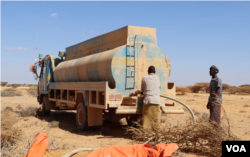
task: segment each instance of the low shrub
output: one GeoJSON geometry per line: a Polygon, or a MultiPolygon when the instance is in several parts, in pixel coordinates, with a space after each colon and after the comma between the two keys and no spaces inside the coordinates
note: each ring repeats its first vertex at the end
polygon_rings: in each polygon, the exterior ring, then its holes
{"type": "Polygon", "coordinates": [[[242,107],[250,107],[250,105],[246,104],[242,107]]]}
{"type": "Polygon", "coordinates": [[[202,88],[202,86],[198,86],[194,85],[195,86],[188,86],[187,88],[191,90],[189,91],[192,91],[194,93],[198,93],[202,88]]]}
{"type": "Polygon", "coordinates": [[[8,111],[9,111],[13,112],[13,108],[9,106],[8,106],[3,110],[8,111]]]}
{"type": "Polygon", "coordinates": [[[21,86],[21,84],[8,84],[7,87],[11,87],[15,89],[16,88],[21,86]]]}
{"type": "Polygon", "coordinates": [[[27,90],[30,95],[36,97],[37,97],[37,86],[30,86],[28,90],[27,90]]]}
{"type": "Polygon", "coordinates": [[[32,116],[36,116],[37,114],[37,112],[39,108],[38,107],[34,107],[30,106],[26,108],[22,108],[20,112],[19,112],[22,117],[32,116]]]}
{"type": "Polygon", "coordinates": [[[17,141],[21,139],[22,134],[22,130],[16,126],[15,125],[18,121],[19,117],[18,116],[15,112],[11,112],[11,111],[6,110],[1,112],[1,155],[4,156],[13,156],[13,155],[15,151],[15,145],[17,142],[17,141]]]}
{"type": "Polygon", "coordinates": [[[1,82],[1,86],[7,86],[5,85],[9,82],[1,82]]]}
{"type": "Polygon", "coordinates": [[[245,85],[241,85],[238,87],[250,87],[250,84],[243,84],[245,85]]]}
{"type": "MultiPolygon", "coordinates": [[[[203,89],[207,92],[205,93],[210,93],[210,83],[195,83],[195,86],[201,86],[202,88],[200,89],[203,89]]],[[[222,89],[225,90],[229,90],[227,89],[231,88],[231,86],[227,84],[222,84],[222,89]]]]}
{"type": "Polygon", "coordinates": [[[11,88],[8,88],[4,89],[4,91],[15,91],[15,89],[11,88]]]}
{"type": "Polygon", "coordinates": [[[222,126],[218,126],[213,122],[209,122],[208,115],[203,115],[203,117],[198,116],[196,120],[195,126],[192,121],[186,121],[185,125],[178,124],[173,126],[167,123],[162,123],[160,130],[157,124],[152,123],[151,128],[146,130],[142,128],[141,121],[134,122],[136,127],[126,127],[126,132],[131,134],[134,141],[134,143],[142,143],[150,141],[149,144],[153,145],[153,146],[159,143],[166,143],[164,142],[170,143],[174,142],[174,143],[178,144],[180,150],[186,152],[191,152],[212,157],[217,157],[222,155],[222,149],[221,145],[222,141],[236,141],[241,140],[230,131],[230,126],[229,122],[225,122],[222,126]]]}
{"type": "Polygon", "coordinates": [[[14,91],[13,89],[13,91],[11,90],[9,91],[1,91],[1,96],[4,97],[9,97],[18,96],[22,96],[22,92],[18,91],[14,91]]]}
{"type": "Polygon", "coordinates": [[[53,121],[49,123],[49,126],[53,128],[58,127],[59,127],[59,123],[61,122],[58,121],[53,121]]]}
{"type": "Polygon", "coordinates": [[[176,94],[180,95],[184,95],[189,92],[190,92],[190,89],[183,87],[176,87],[176,94]]]}

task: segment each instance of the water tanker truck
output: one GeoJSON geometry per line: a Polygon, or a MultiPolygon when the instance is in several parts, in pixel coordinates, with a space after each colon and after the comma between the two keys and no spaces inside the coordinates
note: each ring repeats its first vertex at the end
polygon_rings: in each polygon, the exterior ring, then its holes
{"type": "MultiPolygon", "coordinates": [[[[137,90],[140,90],[142,78],[147,75],[148,66],[152,65],[155,66],[157,75],[159,76],[161,85],[161,94],[175,98],[175,83],[168,83],[171,68],[169,60],[166,54],[157,46],[156,29],[143,27],[130,26],[126,26],[116,30],[93,38],[66,48],[66,51],[59,51],[59,56],[55,57],[49,54],[39,60],[37,64],[41,66],[40,74],[36,74],[39,78],[38,85],[38,95],[37,100],[42,106],[42,111],[48,115],[51,110],[76,110],[76,120],[77,128],[81,130],[85,130],[90,126],[99,126],[103,124],[103,118],[115,123],[122,118],[126,118],[129,123],[142,114],[143,96],[139,94],[135,94],[137,90]]],[[[174,101],[161,97],[161,107],[162,113],[169,114],[180,114],[185,112],[181,107],[177,107],[174,101]]],[[[33,72],[36,72],[34,65],[33,72]]]]}

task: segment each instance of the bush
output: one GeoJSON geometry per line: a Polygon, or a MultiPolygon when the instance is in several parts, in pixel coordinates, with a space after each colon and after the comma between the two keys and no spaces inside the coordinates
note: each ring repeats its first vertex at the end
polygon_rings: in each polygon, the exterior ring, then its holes
{"type": "Polygon", "coordinates": [[[202,88],[200,89],[204,89],[206,92],[207,93],[211,92],[210,91],[210,83],[195,83],[195,86],[201,86],[202,88]]]}
{"type": "Polygon", "coordinates": [[[15,152],[15,145],[17,142],[17,141],[21,139],[22,131],[17,127],[15,127],[15,125],[18,121],[19,118],[16,113],[9,111],[2,111],[1,114],[1,155],[4,156],[13,156],[13,152],[15,152]]]}
{"type": "Polygon", "coordinates": [[[127,127],[125,132],[132,134],[132,137],[135,143],[143,143],[151,139],[149,144],[154,145],[159,143],[166,142],[170,143],[173,142],[178,144],[180,150],[190,152],[196,153],[200,155],[205,155],[211,157],[217,157],[222,155],[222,149],[221,145],[222,141],[236,141],[241,140],[230,131],[230,125],[226,117],[224,117],[226,121],[221,126],[217,126],[217,122],[209,122],[208,118],[209,118],[208,114],[202,114],[202,117],[198,116],[197,117],[195,126],[192,121],[186,121],[185,125],[176,124],[178,125],[172,126],[167,123],[162,123],[160,130],[158,124],[152,123],[151,124],[152,129],[145,130],[142,126],[140,121],[135,122],[135,127],[127,127]]]}
{"type": "Polygon", "coordinates": [[[28,90],[27,90],[30,95],[36,97],[37,97],[37,86],[30,86],[28,90]]]}
{"type": "Polygon", "coordinates": [[[9,111],[13,112],[13,108],[9,106],[8,106],[3,110],[8,111],[9,111]]]}
{"type": "Polygon", "coordinates": [[[4,97],[9,97],[18,96],[22,96],[22,93],[20,91],[16,91],[12,90],[14,91],[11,90],[9,91],[1,91],[1,96],[4,97]]]}
{"type": "MultiPolygon", "coordinates": [[[[200,89],[203,89],[207,92],[205,93],[210,93],[210,83],[195,83],[195,86],[201,86],[202,88],[200,89]]],[[[231,86],[227,84],[222,84],[222,89],[224,90],[228,90],[231,86]]]]}
{"type": "Polygon", "coordinates": [[[32,116],[36,116],[37,114],[37,112],[38,108],[36,107],[28,107],[24,109],[22,107],[22,109],[20,113],[21,116],[23,117],[32,116]]]}
{"type": "Polygon", "coordinates": [[[21,84],[8,84],[7,87],[11,87],[15,89],[16,88],[21,86],[21,84]]]}
{"type": "Polygon", "coordinates": [[[183,87],[176,87],[176,93],[181,95],[185,95],[187,93],[191,91],[187,88],[183,87]]]}
{"type": "Polygon", "coordinates": [[[250,87],[250,84],[243,84],[245,85],[241,85],[238,87],[250,87]]]}
{"type": "Polygon", "coordinates": [[[223,90],[227,90],[231,88],[231,86],[227,84],[222,84],[222,88],[223,90]]]}
{"type": "Polygon", "coordinates": [[[4,91],[15,91],[15,89],[11,88],[8,88],[4,89],[4,91]]]}
{"type": "Polygon", "coordinates": [[[248,86],[243,86],[239,87],[232,87],[228,89],[228,92],[231,94],[241,93],[245,93],[250,94],[250,87],[248,86]]]}
{"type": "Polygon", "coordinates": [[[238,92],[236,93],[246,93],[250,94],[250,86],[245,86],[241,87],[238,87],[236,91],[238,92]]]}
{"type": "Polygon", "coordinates": [[[202,86],[190,86],[186,87],[188,88],[194,93],[198,93],[202,88],[202,86]]]}
{"type": "Polygon", "coordinates": [[[5,86],[8,82],[1,82],[1,86],[5,86]]]}
{"type": "Polygon", "coordinates": [[[61,122],[58,121],[53,121],[49,123],[49,126],[53,128],[58,127],[59,127],[59,123],[61,122]]]}

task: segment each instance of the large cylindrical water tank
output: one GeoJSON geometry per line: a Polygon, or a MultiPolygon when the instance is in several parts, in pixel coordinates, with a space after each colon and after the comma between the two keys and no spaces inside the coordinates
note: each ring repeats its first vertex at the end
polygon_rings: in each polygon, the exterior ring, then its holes
{"type": "MultiPolygon", "coordinates": [[[[105,81],[109,82],[111,88],[115,88],[117,92],[123,93],[127,90],[133,90],[140,89],[140,86],[142,78],[147,75],[148,66],[153,65],[156,69],[156,73],[159,77],[161,82],[161,93],[165,93],[167,86],[167,82],[169,77],[170,67],[167,56],[156,45],[147,43],[142,43],[143,46],[139,46],[139,50],[136,58],[130,57],[129,53],[132,49],[127,46],[121,46],[117,48],[87,56],[62,62],[57,66],[54,72],[54,76],[55,82],[94,82],[105,81]],[[138,64],[133,60],[138,59],[138,64]],[[136,73],[131,71],[135,69],[137,71],[136,73]]],[[[135,56],[132,53],[131,56],[135,56]]]]}

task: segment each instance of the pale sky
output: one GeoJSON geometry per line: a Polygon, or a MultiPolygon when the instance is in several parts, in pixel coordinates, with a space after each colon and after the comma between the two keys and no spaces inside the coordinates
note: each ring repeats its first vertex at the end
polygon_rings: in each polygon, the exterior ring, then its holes
{"type": "Polygon", "coordinates": [[[145,2],[141,1],[137,2],[89,2],[85,1],[75,2],[11,2],[1,1],[1,81],[12,83],[38,84],[29,71],[29,65],[35,61],[36,43],[38,47],[38,53],[57,55],[59,50],[65,50],[65,48],[83,41],[128,25],[156,28],[158,45],[167,55],[171,63],[171,73],[169,82],[175,82],[177,86],[187,86],[199,82],[208,82],[212,79],[209,75],[209,67],[213,65],[217,66],[220,71],[218,75],[224,83],[235,86],[246,84],[250,84],[250,2],[212,2],[145,2]]]}

